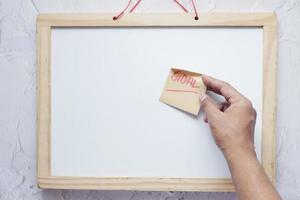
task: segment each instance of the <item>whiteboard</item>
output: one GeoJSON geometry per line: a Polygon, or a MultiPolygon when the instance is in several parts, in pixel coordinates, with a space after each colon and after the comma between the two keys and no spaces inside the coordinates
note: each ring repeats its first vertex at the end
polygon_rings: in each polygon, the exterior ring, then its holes
{"type": "Polygon", "coordinates": [[[229,82],[251,100],[257,112],[257,119],[255,131],[255,145],[258,158],[261,159],[261,148],[263,69],[263,28],[227,28],[183,27],[163,28],[159,27],[117,28],[52,28],[51,37],[51,176],[149,177],[200,178],[229,178],[230,174],[225,160],[222,154],[214,142],[207,124],[203,123],[203,111],[196,117],[162,103],[158,100],[171,67],[183,68],[189,70],[210,75],[229,82]]]}

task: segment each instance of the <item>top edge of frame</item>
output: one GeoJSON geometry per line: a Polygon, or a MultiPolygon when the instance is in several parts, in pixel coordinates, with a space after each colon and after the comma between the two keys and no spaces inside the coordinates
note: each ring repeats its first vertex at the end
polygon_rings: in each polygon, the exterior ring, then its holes
{"type": "Polygon", "coordinates": [[[85,26],[260,26],[271,25],[276,26],[277,21],[276,18],[276,13],[271,12],[259,13],[199,13],[199,20],[195,20],[192,13],[187,14],[185,13],[132,13],[126,14],[121,18],[117,20],[112,19],[114,15],[113,13],[49,13],[39,14],[37,18],[37,26],[60,26],[64,27],[85,26]]]}

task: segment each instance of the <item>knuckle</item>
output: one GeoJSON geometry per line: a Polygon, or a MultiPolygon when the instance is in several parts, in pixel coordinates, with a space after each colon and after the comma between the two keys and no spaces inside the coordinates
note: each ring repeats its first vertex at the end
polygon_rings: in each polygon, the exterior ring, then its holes
{"type": "Polygon", "coordinates": [[[254,122],[256,121],[256,111],[254,109],[253,111],[250,118],[251,118],[251,121],[254,122]]]}
{"type": "Polygon", "coordinates": [[[257,112],[253,107],[253,114],[256,119],[257,116],[257,112]]]}
{"type": "Polygon", "coordinates": [[[253,108],[252,111],[252,121],[255,123],[256,122],[257,114],[256,110],[253,108]]]}
{"type": "Polygon", "coordinates": [[[228,83],[229,82],[222,81],[222,85],[220,89],[221,92],[225,92],[231,88],[233,87],[228,83]]]}
{"type": "Polygon", "coordinates": [[[253,109],[252,103],[249,99],[245,98],[243,101],[243,106],[244,106],[248,109],[253,109]]]}

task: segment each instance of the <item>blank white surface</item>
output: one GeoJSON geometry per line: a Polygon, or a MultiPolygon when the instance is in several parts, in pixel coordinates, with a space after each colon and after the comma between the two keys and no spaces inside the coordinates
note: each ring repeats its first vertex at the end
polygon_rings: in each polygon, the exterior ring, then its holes
{"type": "Polygon", "coordinates": [[[257,119],[255,135],[255,143],[258,156],[260,157],[261,149],[262,82],[262,28],[68,28],[64,29],[56,28],[52,30],[51,87],[51,174],[55,176],[89,176],[178,177],[229,177],[229,172],[224,158],[214,143],[206,123],[202,122],[202,114],[197,118],[168,106],[158,101],[161,92],[168,73],[171,67],[179,67],[211,75],[229,82],[250,99],[257,111],[257,119]]]}

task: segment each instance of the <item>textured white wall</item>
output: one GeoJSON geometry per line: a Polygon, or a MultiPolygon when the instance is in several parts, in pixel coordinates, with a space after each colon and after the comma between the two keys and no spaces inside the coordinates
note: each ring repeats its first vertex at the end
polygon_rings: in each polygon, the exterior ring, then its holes
{"type": "MultiPolygon", "coordinates": [[[[39,190],[36,186],[35,133],[35,97],[36,75],[35,62],[36,58],[35,43],[35,25],[37,13],[54,12],[115,12],[123,8],[126,0],[111,1],[99,0],[0,0],[0,139],[0,200],[13,199],[108,199],[132,200],[141,199],[153,199],[157,200],[168,199],[218,199],[223,200],[236,198],[234,193],[226,193],[138,192],[84,191],[58,190],[39,190]]],[[[277,13],[279,22],[278,55],[278,93],[277,138],[277,188],[284,199],[295,200],[300,200],[300,121],[298,115],[300,109],[300,0],[196,0],[200,12],[207,12],[226,11],[230,12],[237,11],[242,12],[273,11],[277,13]]],[[[182,11],[170,0],[143,0],[137,11],[142,12],[175,12],[182,11]]],[[[189,0],[185,0],[183,4],[191,9],[189,0]]]]}

